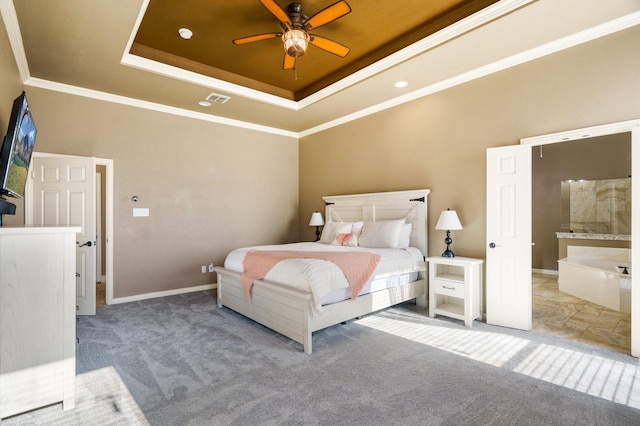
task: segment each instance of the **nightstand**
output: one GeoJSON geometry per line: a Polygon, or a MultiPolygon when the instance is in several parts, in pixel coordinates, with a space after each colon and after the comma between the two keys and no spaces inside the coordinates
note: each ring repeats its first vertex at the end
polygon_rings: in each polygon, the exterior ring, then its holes
{"type": "Polygon", "coordinates": [[[482,272],[484,260],[471,258],[459,257],[448,258],[434,256],[426,259],[429,264],[429,316],[434,318],[436,314],[446,316],[464,321],[466,327],[472,327],[473,320],[481,317],[482,285],[482,272]]]}

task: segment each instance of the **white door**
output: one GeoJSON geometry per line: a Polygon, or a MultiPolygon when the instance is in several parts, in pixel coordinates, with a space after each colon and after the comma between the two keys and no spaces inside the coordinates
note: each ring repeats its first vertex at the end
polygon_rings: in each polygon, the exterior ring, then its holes
{"type": "Polygon", "coordinates": [[[33,225],[77,225],[81,227],[81,232],[77,234],[76,279],[76,295],[77,315],[95,315],[96,309],[96,244],[95,181],[95,158],[64,156],[44,157],[34,156],[32,165],[33,177],[33,188],[31,194],[33,225]]]}
{"type": "Polygon", "coordinates": [[[532,329],[531,258],[531,146],[517,145],[487,149],[487,217],[486,236],[487,240],[486,263],[486,285],[487,323],[502,326],[526,330],[532,329]]]}

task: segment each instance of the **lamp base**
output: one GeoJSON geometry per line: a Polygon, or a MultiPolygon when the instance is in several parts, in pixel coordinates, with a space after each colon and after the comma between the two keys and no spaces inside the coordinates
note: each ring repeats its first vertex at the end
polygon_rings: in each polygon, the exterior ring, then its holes
{"type": "Polygon", "coordinates": [[[451,258],[455,257],[455,255],[447,246],[447,249],[442,253],[442,257],[446,257],[451,258]]]}
{"type": "Polygon", "coordinates": [[[319,226],[316,226],[316,240],[315,240],[316,242],[320,240],[320,235],[321,233],[319,229],[319,226]]]}
{"type": "Polygon", "coordinates": [[[453,242],[452,241],[450,234],[450,230],[447,230],[446,233],[445,243],[446,245],[446,250],[442,253],[442,257],[446,257],[450,258],[455,257],[455,255],[451,250],[449,245],[453,242]]]}

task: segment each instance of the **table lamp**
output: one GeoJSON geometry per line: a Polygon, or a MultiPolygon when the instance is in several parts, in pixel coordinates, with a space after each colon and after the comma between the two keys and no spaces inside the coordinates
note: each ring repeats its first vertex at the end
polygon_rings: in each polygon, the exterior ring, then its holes
{"type": "Polygon", "coordinates": [[[315,226],[316,228],[316,238],[315,242],[320,240],[320,232],[319,228],[324,225],[324,221],[321,212],[315,211],[317,212],[312,213],[310,221],[308,226],[315,226]]]}
{"type": "Polygon", "coordinates": [[[452,240],[450,234],[450,230],[459,230],[463,229],[455,210],[448,209],[442,212],[435,227],[436,230],[446,230],[446,239],[445,237],[446,250],[442,253],[442,257],[455,257],[455,254],[451,251],[450,247],[452,240]]]}

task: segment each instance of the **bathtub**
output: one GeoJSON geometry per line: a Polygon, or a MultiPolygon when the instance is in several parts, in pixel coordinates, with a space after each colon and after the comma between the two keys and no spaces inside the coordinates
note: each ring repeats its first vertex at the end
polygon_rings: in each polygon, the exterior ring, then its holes
{"type": "Polygon", "coordinates": [[[631,299],[631,270],[630,266],[631,250],[627,248],[619,248],[576,246],[567,246],[567,257],[558,261],[559,271],[558,284],[561,291],[619,312],[630,313],[631,299]]]}

